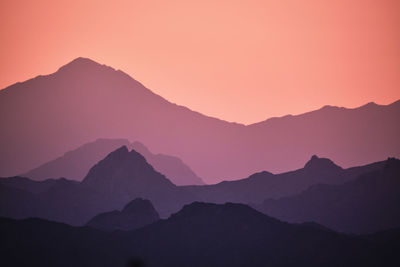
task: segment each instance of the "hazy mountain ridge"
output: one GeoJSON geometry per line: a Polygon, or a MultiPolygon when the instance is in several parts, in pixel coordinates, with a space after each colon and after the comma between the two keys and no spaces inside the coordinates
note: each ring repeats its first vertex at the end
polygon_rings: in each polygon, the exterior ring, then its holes
{"type": "Polygon", "coordinates": [[[122,146],[126,146],[137,151],[146,158],[146,159],[155,169],[168,177],[174,184],[179,185],[204,184],[200,178],[179,158],[168,155],[151,153],[145,145],[137,141],[132,143],[125,139],[102,139],[98,139],[92,142],[84,144],[71,151],[67,152],[63,155],[36,168],[21,176],[31,178],[34,180],[43,180],[51,178],[62,177],[72,180],[82,181],[92,166],[116,149],[122,146]]]}
{"type": "Polygon", "coordinates": [[[100,137],[109,138],[125,138],[131,140],[141,140],[152,152],[177,156],[189,165],[193,171],[209,183],[240,178],[266,169],[273,172],[282,172],[300,167],[310,155],[315,154],[332,159],[341,166],[345,167],[365,164],[390,156],[400,157],[400,120],[400,100],[384,107],[372,104],[352,109],[326,107],[316,111],[294,116],[288,116],[246,126],[212,118],[171,103],[147,89],[141,84],[122,72],[96,63],[88,59],[78,58],[60,69],[56,73],[19,83],[0,91],[0,125],[4,126],[0,134],[0,176],[11,176],[25,172],[55,158],[63,153],[100,137]]]}

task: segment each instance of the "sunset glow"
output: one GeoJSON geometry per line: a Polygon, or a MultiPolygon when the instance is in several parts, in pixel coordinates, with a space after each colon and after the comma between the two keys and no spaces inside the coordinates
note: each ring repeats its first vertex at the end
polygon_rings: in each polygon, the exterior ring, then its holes
{"type": "Polygon", "coordinates": [[[315,109],[327,104],[350,107],[356,107],[371,101],[381,104],[388,104],[400,98],[400,1],[388,0],[320,1],[316,0],[260,1],[256,0],[240,1],[136,1],[102,1],[78,0],[60,1],[40,0],[36,1],[4,0],[0,3],[1,48],[0,53],[0,88],[43,74],[55,72],[60,67],[80,55],[124,71],[153,91],[169,100],[205,114],[223,119],[247,124],[263,120],[269,117],[300,113],[315,109]]]}

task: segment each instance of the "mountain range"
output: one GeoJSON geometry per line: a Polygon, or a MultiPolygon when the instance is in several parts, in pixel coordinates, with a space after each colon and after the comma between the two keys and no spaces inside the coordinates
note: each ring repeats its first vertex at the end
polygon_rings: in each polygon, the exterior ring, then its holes
{"type": "Polygon", "coordinates": [[[241,179],[234,181],[225,181],[214,185],[196,186],[188,186],[184,188],[198,199],[202,201],[217,203],[233,202],[240,203],[261,203],[267,198],[271,198],[275,199],[300,193],[313,185],[322,184],[327,184],[338,185],[355,179],[362,174],[370,171],[382,169],[385,165],[385,161],[376,162],[371,164],[345,169],[342,168],[329,159],[323,158],[313,155],[301,169],[296,170],[279,174],[275,174],[265,171],[251,175],[247,178],[241,179]]]}
{"type": "Polygon", "coordinates": [[[169,218],[133,231],[118,231],[110,233],[96,230],[89,227],[75,227],[39,219],[16,220],[0,218],[0,233],[2,237],[0,242],[1,260],[8,266],[178,266],[327,266],[349,266],[354,267],[363,266],[398,266],[399,260],[395,252],[399,247],[399,231],[391,231],[389,239],[387,232],[366,236],[343,235],[311,224],[289,224],[267,216],[245,205],[228,203],[221,205],[195,202],[184,207],[169,218]]]}
{"type": "Polygon", "coordinates": [[[64,178],[35,181],[22,177],[0,178],[0,215],[17,219],[37,217],[79,226],[84,225],[92,218],[101,213],[110,212],[120,218],[120,210],[135,198],[149,199],[161,217],[166,218],[187,204],[197,201],[216,203],[232,202],[250,204],[265,213],[289,222],[315,222],[338,231],[361,233],[369,233],[390,228],[400,227],[399,214],[396,204],[398,199],[400,170],[397,166],[399,160],[391,159],[362,166],[343,169],[328,159],[312,156],[302,169],[276,175],[266,172],[258,173],[237,181],[227,181],[212,185],[188,186],[177,186],[152,167],[140,153],[122,146],[109,154],[92,167],[82,182],[71,181],[64,178]],[[355,218],[356,214],[363,215],[355,218]]]}
{"type": "Polygon", "coordinates": [[[155,169],[163,174],[176,185],[189,185],[204,184],[202,180],[183,162],[178,158],[173,156],[161,154],[152,154],[145,145],[137,141],[132,143],[125,139],[98,139],[94,141],[84,144],[73,150],[67,152],[63,155],[55,159],[41,165],[26,173],[21,175],[36,180],[43,180],[51,178],[56,178],[63,177],[72,180],[81,181],[87,174],[91,167],[111,152],[122,146],[126,146],[134,149],[140,153],[155,169]]]}
{"type": "Polygon", "coordinates": [[[391,158],[384,162],[384,167],[360,175],[357,179],[338,185],[332,185],[324,184],[314,185],[299,194],[276,199],[267,199],[261,204],[255,207],[266,214],[285,221],[294,222],[315,222],[335,230],[343,232],[365,234],[395,228],[400,225],[400,210],[398,206],[400,202],[400,160],[391,158]]]}
{"type": "Polygon", "coordinates": [[[206,116],[170,102],[157,95],[123,72],[85,58],[77,58],[50,75],[40,76],[24,82],[14,84],[0,91],[0,124],[3,128],[0,132],[0,176],[7,177],[23,174],[72,150],[81,145],[100,138],[139,140],[156,154],[174,155],[182,160],[206,183],[214,183],[246,177],[256,172],[268,170],[274,173],[297,169],[313,154],[329,158],[344,167],[363,165],[383,158],[400,156],[400,101],[385,106],[372,103],[354,109],[326,106],[318,110],[295,116],[290,115],[279,118],[273,118],[251,125],[232,123],[206,116]]]}

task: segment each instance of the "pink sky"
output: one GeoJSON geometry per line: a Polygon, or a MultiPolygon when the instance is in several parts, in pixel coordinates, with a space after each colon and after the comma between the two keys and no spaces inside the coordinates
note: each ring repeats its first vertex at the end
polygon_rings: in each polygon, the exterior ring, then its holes
{"type": "Polygon", "coordinates": [[[94,1],[73,0],[65,1],[43,0],[32,1],[2,0],[0,6],[1,47],[0,52],[0,88],[43,74],[49,74],[76,57],[83,56],[124,71],[155,92],[169,100],[208,115],[231,121],[250,123],[290,113],[297,114],[321,107],[326,104],[353,107],[372,101],[382,104],[388,104],[400,98],[400,0],[326,0],[299,0],[193,1],[151,1],[94,1]]]}

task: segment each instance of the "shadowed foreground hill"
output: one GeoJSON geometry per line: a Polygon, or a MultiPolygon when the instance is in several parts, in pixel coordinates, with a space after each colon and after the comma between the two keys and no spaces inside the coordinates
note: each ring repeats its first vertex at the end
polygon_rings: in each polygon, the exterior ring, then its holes
{"type": "Polygon", "coordinates": [[[264,213],[283,220],[291,222],[300,222],[313,221],[324,225],[332,229],[339,231],[355,233],[369,233],[392,228],[400,227],[400,211],[399,207],[400,199],[400,160],[391,158],[385,161],[382,168],[363,174],[353,181],[340,185],[319,185],[313,186],[301,193],[297,195],[274,200],[270,199],[255,207],[264,213]]]}
{"type": "Polygon", "coordinates": [[[92,218],[87,224],[87,226],[98,229],[106,231],[123,230],[127,231],[136,229],[152,223],[159,220],[159,216],[157,212],[154,208],[150,201],[139,198],[132,201],[125,206],[122,211],[116,210],[109,212],[99,214],[92,218]]]}
{"type": "Polygon", "coordinates": [[[0,219],[0,233],[2,237],[0,244],[0,250],[3,254],[2,261],[9,266],[122,266],[129,261],[143,262],[147,266],[301,266],[347,266],[351,267],[378,266],[395,266],[400,262],[388,252],[394,245],[392,241],[378,235],[366,238],[339,234],[331,231],[308,225],[295,225],[282,222],[262,214],[245,205],[228,203],[223,205],[200,203],[192,203],[167,219],[131,232],[117,232],[108,234],[85,227],[77,227],[35,219],[17,221],[10,219],[0,219]]]}

